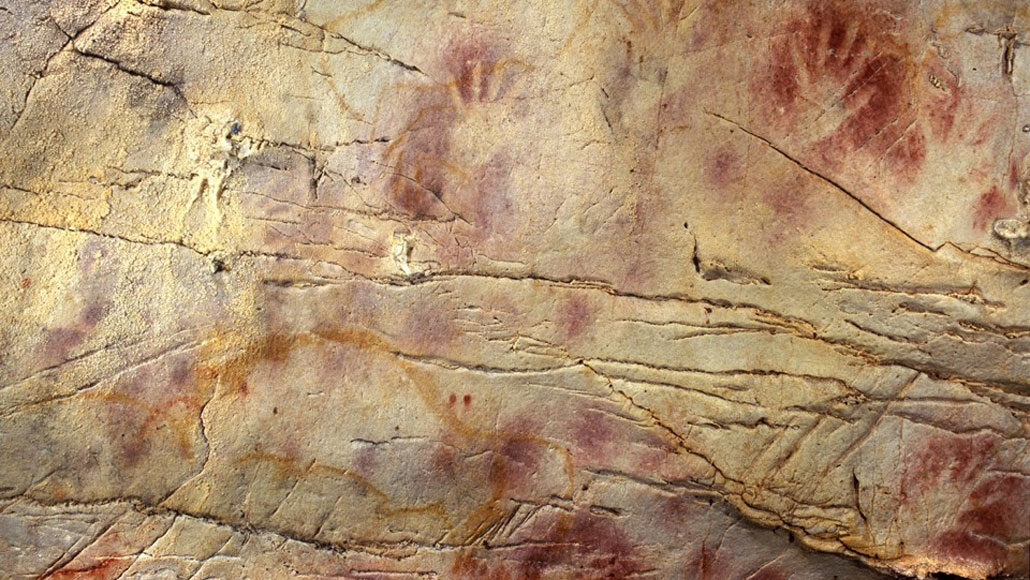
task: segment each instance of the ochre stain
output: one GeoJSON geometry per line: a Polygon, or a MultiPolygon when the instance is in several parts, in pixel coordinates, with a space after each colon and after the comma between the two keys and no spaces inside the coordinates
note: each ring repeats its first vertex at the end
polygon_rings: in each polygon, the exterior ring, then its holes
{"type": "Polygon", "coordinates": [[[719,192],[726,190],[738,183],[742,179],[744,170],[742,157],[736,150],[728,146],[724,146],[716,151],[713,156],[706,160],[704,167],[704,174],[709,183],[719,192]]]}
{"type": "Polygon", "coordinates": [[[1009,161],[1008,182],[1009,191],[1018,191],[1020,188],[1022,180],[1022,173],[1020,169],[1020,163],[1014,158],[1009,161]]]}
{"type": "MultiPolygon", "coordinates": [[[[493,456],[489,478],[490,496],[461,520],[447,523],[450,530],[447,541],[462,541],[507,514],[501,506],[510,490],[532,474],[544,453],[554,453],[562,458],[568,482],[567,491],[570,495],[574,484],[574,468],[571,454],[568,449],[546,438],[502,429],[484,429],[473,426],[459,417],[454,405],[458,395],[440,387],[430,372],[400,358],[394,358],[394,363],[404,374],[422,402],[447,428],[447,436],[467,448],[491,450],[493,456]]],[[[201,374],[209,381],[222,385],[225,397],[242,397],[241,388],[255,368],[264,361],[285,361],[293,350],[303,346],[330,343],[395,356],[398,350],[390,341],[366,329],[350,327],[320,327],[306,332],[273,334],[246,342],[225,338],[226,346],[220,348],[221,355],[202,366],[201,374]],[[230,346],[236,352],[224,353],[230,346]]],[[[379,513],[387,516],[399,513],[416,512],[432,513],[442,518],[451,518],[442,505],[435,503],[419,506],[393,506],[390,498],[361,475],[345,468],[313,463],[307,468],[297,459],[263,452],[253,452],[241,458],[240,462],[262,461],[276,465],[283,478],[298,476],[306,471],[331,473],[357,482],[380,499],[379,513]]]]}
{"type": "Polygon", "coordinates": [[[942,482],[960,487],[971,484],[981,473],[990,459],[990,454],[996,445],[996,438],[987,434],[972,436],[930,436],[920,446],[914,455],[907,457],[904,462],[901,486],[902,497],[909,501],[917,500],[942,482]]]}
{"type": "Polygon", "coordinates": [[[972,532],[994,537],[1025,537],[1030,530],[1030,522],[1020,510],[1011,509],[1012,505],[1030,506],[1030,479],[1012,474],[1000,474],[989,477],[977,486],[970,495],[968,504],[961,513],[958,522],[972,532]]]}
{"type": "Polygon", "coordinates": [[[388,144],[383,153],[383,162],[394,170],[386,185],[388,199],[398,210],[415,219],[458,220],[470,227],[466,233],[480,242],[508,232],[507,223],[512,220],[512,204],[509,197],[507,180],[514,162],[504,150],[496,151],[486,160],[475,160],[469,150],[457,149],[455,132],[470,115],[490,115],[485,106],[505,99],[514,77],[511,69],[527,67],[521,61],[503,57],[501,48],[478,34],[468,34],[453,42],[444,51],[439,63],[448,78],[447,83],[422,85],[412,105],[412,112],[399,135],[388,144]]]}
{"type": "Polygon", "coordinates": [[[988,232],[995,219],[1008,215],[1014,211],[1014,207],[1010,200],[1002,193],[997,186],[993,186],[979,196],[974,204],[972,215],[972,226],[976,231],[988,232]]]}
{"type": "Polygon", "coordinates": [[[438,445],[430,455],[430,463],[434,477],[440,478],[445,481],[453,481],[458,472],[459,462],[459,457],[456,451],[453,447],[444,445],[438,445]]]}
{"type": "Polygon", "coordinates": [[[770,179],[762,194],[762,201],[766,209],[770,210],[776,219],[769,241],[773,243],[778,243],[784,234],[785,228],[798,228],[804,225],[810,214],[812,207],[806,182],[800,175],[792,174],[785,177],[770,179]]]}
{"type": "Polygon", "coordinates": [[[93,563],[89,565],[75,568],[65,567],[46,575],[41,576],[40,580],[113,580],[121,576],[124,571],[135,561],[135,557],[107,557],[98,559],[93,563]]]}
{"type": "Polygon", "coordinates": [[[441,307],[431,299],[417,299],[410,304],[404,323],[406,337],[423,350],[432,350],[453,344],[461,334],[461,330],[457,327],[455,319],[450,310],[441,307]]]}
{"type": "Polygon", "coordinates": [[[918,130],[912,130],[888,149],[885,158],[896,174],[910,181],[914,179],[919,169],[925,161],[927,152],[926,138],[923,132],[918,130]]]}
{"type": "Polygon", "coordinates": [[[71,326],[54,328],[47,333],[43,350],[43,360],[47,367],[67,361],[71,352],[82,344],[97,327],[107,314],[112,302],[107,299],[89,299],[86,306],[79,311],[75,321],[71,326]]]}
{"type": "Polygon", "coordinates": [[[634,0],[609,0],[618,8],[619,13],[626,22],[630,24],[631,34],[638,37],[663,33],[669,26],[673,26],[677,23],[684,8],[686,0],[655,0],[647,2],[641,2],[634,0]]]}
{"type": "Polygon", "coordinates": [[[592,409],[586,409],[576,414],[573,419],[572,440],[576,448],[583,456],[584,460],[595,463],[602,462],[613,451],[614,439],[610,424],[600,413],[592,409]]]}
{"type": "Polygon", "coordinates": [[[529,534],[533,541],[506,549],[504,559],[469,551],[461,554],[452,565],[451,574],[457,580],[539,580],[545,578],[558,578],[571,580],[620,579],[634,578],[650,568],[643,560],[634,543],[616,525],[611,519],[580,509],[572,513],[561,513],[534,528],[529,534]]]}
{"type": "MultiPolygon", "coordinates": [[[[731,34],[740,31],[736,20],[738,14],[730,3],[723,2],[697,3],[696,13],[692,17],[693,21],[686,47],[687,52],[699,51],[724,45],[731,42],[731,34]]],[[[676,12],[677,19],[684,3],[679,1],[679,7],[676,12]]]]}
{"type": "Polygon", "coordinates": [[[96,402],[106,418],[103,423],[116,453],[116,459],[123,468],[132,468],[141,465],[152,447],[152,439],[158,425],[168,426],[177,444],[181,459],[192,460],[196,455],[192,436],[196,423],[192,412],[199,408],[200,403],[192,397],[186,397],[181,400],[188,405],[180,414],[169,416],[169,408],[162,402],[148,402],[135,396],[115,391],[89,391],[77,392],[71,400],[87,403],[96,402]]]}
{"type": "Polygon", "coordinates": [[[224,395],[246,399],[250,395],[251,387],[248,380],[257,365],[263,362],[283,363],[295,348],[304,344],[309,344],[318,340],[311,334],[292,335],[276,333],[263,334],[258,338],[239,345],[242,340],[223,333],[214,337],[210,340],[209,358],[198,367],[197,374],[199,381],[208,389],[214,389],[216,385],[221,384],[225,390],[224,395]]]}
{"type": "Polygon", "coordinates": [[[960,106],[964,101],[962,94],[963,90],[957,76],[949,70],[945,63],[939,62],[939,57],[928,51],[924,58],[926,73],[925,93],[928,93],[923,114],[928,118],[930,130],[932,137],[939,142],[943,142],[951,136],[957,120],[960,106]]]}
{"type": "Polygon", "coordinates": [[[974,563],[980,566],[986,566],[991,572],[987,575],[992,576],[1002,570],[1007,556],[1005,548],[997,541],[991,538],[976,536],[966,531],[949,531],[937,536],[932,543],[932,550],[939,555],[963,564],[974,563]]]}
{"type": "MultiPolygon", "coordinates": [[[[812,0],[799,10],[787,11],[781,23],[772,29],[786,33],[772,35],[759,53],[756,74],[751,77],[750,88],[758,123],[768,126],[773,136],[790,136],[800,132],[815,116],[840,109],[839,118],[824,132],[816,135],[802,145],[804,156],[825,167],[839,169],[854,163],[853,154],[861,151],[871,159],[886,158],[888,173],[912,183],[923,167],[926,157],[926,136],[916,108],[917,96],[927,91],[925,73],[903,38],[903,22],[911,16],[903,10],[897,14],[865,9],[858,4],[832,0],[812,0]]],[[[950,129],[950,121],[941,119],[933,125],[942,139],[950,129]]],[[[957,90],[941,94],[958,99],[957,90]]],[[[957,102],[947,106],[954,112],[957,102]]]]}
{"type": "Polygon", "coordinates": [[[576,294],[563,299],[559,307],[556,323],[564,339],[573,339],[581,337],[588,329],[594,317],[591,305],[587,301],[586,297],[581,294],[576,294]]]}
{"type": "Polygon", "coordinates": [[[1025,573],[1030,565],[1030,554],[1010,544],[1027,537],[1030,532],[1030,521],[1023,510],[1016,507],[1030,505],[1030,480],[1023,476],[1008,474],[996,474],[987,477],[973,489],[952,528],[935,537],[931,547],[936,553],[950,560],[965,564],[971,563],[988,570],[990,575],[1013,571],[1025,573]]]}
{"type": "Polygon", "coordinates": [[[355,471],[365,477],[370,477],[379,465],[379,459],[377,455],[377,450],[375,446],[366,446],[357,451],[352,462],[355,471]]]}
{"type": "Polygon", "coordinates": [[[690,567],[696,571],[696,578],[708,580],[711,567],[711,561],[714,556],[709,549],[706,540],[702,540],[701,545],[696,554],[691,559],[689,563],[690,567]]]}
{"type": "Polygon", "coordinates": [[[377,498],[376,513],[383,517],[391,517],[404,514],[419,514],[439,518],[448,525],[452,525],[451,518],[442,502],[432,502],[411,506],[395,506],[390,496],[372,483],[366,476],[351,469],[330,465],[315,461],[302,462],[295,458],[259,451],[255,451],[245,454],[236,460],[238,464],[243,465],[256,462],[273,466],[278,473],[277,477],[282,481],[293,481],[311,476],[323,476],[347,479],[360,487],[367,493],[377,498]]]}

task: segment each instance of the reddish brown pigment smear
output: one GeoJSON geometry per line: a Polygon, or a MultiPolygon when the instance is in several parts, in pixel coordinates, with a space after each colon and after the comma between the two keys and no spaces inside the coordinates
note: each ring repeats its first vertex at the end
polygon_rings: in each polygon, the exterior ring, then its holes
{"type": "Polygon", "coordinates": [[[951,135],[958,114],[960,103],[962,102],[960,85],[957,77],[943,66],[936,66],[931,64],[928,74],[928,83],[934,89],[930,91],[925,114],[928,119],[932,136],[939,141],[943,141],[951,135]]]}
{"type": "Polygon", "coordinates": [[[518,415],[501,423],[496,430],[487,435],[489,447],[493,453],[487,482],[492,490],[491,500],[494,504],[506,498],[530,496],[536,493],[539,485],[539,471],[555,468],[564,469],[568,482],[565,493],[571,493],[573,484],[572,457],[568,450],[553,441],[535,434],[545,432],[541,415],[535,412],[518,415]]]}
{"type": "Polygon", "coordinates": [[[1030,535],[1030,520],[1019,506],[1030,506],[1030,480],[1024,477],[1008,474],[999,474],[988,478],[974,488],[956,522],[954,528],[936,537],[932,546],[938,553],[953,560],[975,563],[986,567],[993,573],[999,573],[1005,569],[1030,571],[1030,554],[1016,546],[1008,549],[1002,539],[1021,539],[1030,535]]]}
{"type": "Polygon", "coordinates": [[[112,580],[120,576],[134,560],[132,557],[122,558],[109,557],[100,559],[88,566],[77,568],[63,568],[43,577],[43,579],[60,580],[112,580]]]}
{"type": "Polygon", "coordinates": [[[1009,189],[1012,191],[1018,191],[1021,181],[1020,162],[1014,158],[1009,162],[1008,183],[1009,189]]]}
{"type": "Polygon", "coordinates": [[[573,420],[572,440],[578,455],[584,462],[596,464],[601,463],[608,459],[616,443],[608,419],[598,412],[591,409],[582,409],[577,412],[573,420]]]}
{"type": "Polygon", "coordinates": [[[433,474],[443,481],[452,481],[458,471],[459,461],[459,457],[454,447],[444,445],[440,445],[435,448],[430,457],[430,464],[433,474]]]}
{"type": "Polygon", "coordinates": [[[702,542],[702,544],[695,555],[691,559],[688,563],[688,569],[694,570],[694,575],[700,579],[708,579],[712,568],[714,555],[708,547],[706,542],[702,542]]]}
{"type": "Polygon", "coordinates": [[[911,501],[920,497],[940,483],[947,483],[959,486],[971,484],[981,474],[990,458],[990,452],[995,448],[996,438],[985,434],[967,437],[957,436],[931,436],[923,443],[915,454],[907,458],[903,473],[901,490],[903,497],[911,501]]]}
{"type": "Polygon", "coordinates": [[[763,196],[765,205],[773,211],[781,224],[796,226],[802,225],[809,212],[809,203],[805,187],[805,182],[798,174],[787,179],[774,182],[765,190],[763,196]]]}
{"type": "Polygon", "coordinates": [[[926,139],[924,133],[913,127],[908,133],[887,150],[886,159],[896,174],[909,180],[913,180],[918,170],[926,159],[926,139]]]}
{"type": "Polygon", "coordinates": [[[533,526],[539,530],[539,534],[533,534],[533,541],[505,546],[503,554],[467,553],[457,558],[452,568],[453,577],[462,580],[540,580],[546,578],[577,580],[609,579],[614,580],[632,578],[649,568],[641,561],[633,542],[609,519],[581,509],[572,514],[562,513],[544,524],[533,526]]]}
{"type": "Polygon", "coordinates": [[[557,324],[564,338],[571,339],[580,337],[588,328],[593,319],[592,309],[584,296],[577,294],[564,299],[559,308],[557,319],[557,324]]]}
{"type": "Polygon", "coordinates": [[[480,38],[460,38],[448,48],[443,57],[443,63],[458,91],[461,101],[466,104],[490,100],[492,96],[489,91],[491,80],[497,64],[501,59],[498,54],[498,48],[480,38]]]}
{"type": "Polygon", "coordinates": [[[20,284],[21,289],[27,289],[31,286],[32,282],[31,278],[26,277],[22,277],[20,284]]]}
{"type": "Polygon", "coordinates": [[[67,360],[74,350],[81,345],[96,328],[106,315],[111,305],[110,300],[102,299],[89,299],[86,307],[79,312],[76,321],[72,326],[53,329],[47,335],[43,355],[44,361],[48,366],[58,364],[67,360]]]}
{"type": "Polygon", "coordinates": [[[841,133],[843,140],[854,145],[866,140],[871,132],[881,128],[890,120],[896,117],[903,91],[902,82],[906,76],[903,52],[888,35],[893,27],[885,19],[873,17],[872,12],[840,2],[810,2],[803,14],[793,19],[784,30],[793,32],[776,39],[773,43],[770,62],[772,69],[782,74],[766,79],[774,99],[772,104],[783,109],[783,116],[788,117],[811,85],[829,81],[842,88],[843,99],[851,114],[841,133]]]}
{"type": "Polygon", "coordinates": [[[143,426],[148,414],[147,409],[139,404],[116,400],[108,403],[104,409],[106,417],[104,427],[107,437],[114,443],[113,447],[118,453],[119,467],[128,468],[136,467],[150,452],[151,442],[149,438],[150,434],[143,431],[143,426]]]}
{"type": "Polygon", "coordinates": [[[691,501],[688,497],[681,495],[672,495],[662,500],[660,507],[661,519],[661,524],[670,525],[670,530],[682,529],[682,528],[691,513],[691,501]]]}
{"type": "Polygon", "coordinates": [[[473,169],[466,177],[462,187],[455,189],[453,197],[455,209],[476,228],[476,239],[480,241],[493,238],[506,236],[511,233],[510,225],[514,218],[514,208],[509,187],[509,177],[515,162],[507,152],[502,151],[496,153],[485,163],[473,169]]]}
{"type": "Polygon", "coordinates": [[[413,302],[405,320],[405,336],[414,342],[414,346],[422,351],[432,351],[446,345],[451,344],[461,335],[461,331],[456,325],[453,312],[436,304],[430,297],[413,302]]]}
{"type": "Polygon", "coordinates": [[[1026,550],[1017,543],[1030,535],[1030,522],[1022,511],[1013,507],[1030,505],[1030,479],[998,465],[1003,456],[999,451],[1000,436],[984,433],[970,436],[954,435],[928,436],[917,444],[916,450],[905,457],[901,485],[901,496],[904,507],[932,501],[942,496],[964,498],[956,514],[945,531],[933,537],[926,548],[937,557],[958,567],[972,567],[986,570],[988,575],[1005,571],[1026,570],[1030,564],[1026,550]]]}
{"type": "MultiPolygon", "coordinates": [[[[211,388],[220,381],[224,384],[228,395],[245,399],[250,395],[251,387],[248,378],[255,367],[262,362],[283,363],[294,349],[305,342],[299,337],[287,334],[272,332],[260,335],[260,339],[249,344],[234,357],[224,361],[201,365],[197,370],[198,382],[211,388]]],[[[211,343],[219,343],[219,339],[215,336],[211,343]]]]}
{"type": "Polygon", "coordinates": [[[102,424],[116,454],[116,460],[122,468],[140,467],[162,441],[173,445],[181,459],[189,461],[196,457],[194,429],[197,425],[197,417],[212,388],[199,377],[196,361],[190,356],[174,355],[178,358],[168,358],[171,366],[144,367],[113,386],[111,390],[90,395],[101,404],[98,411],[103,419],[102,424]]]}
{"type": "Polygon", "coordinates": [[[402,136],[391,143],[384,153],[386,165],[393,168],[394,173],[387,183],[388,197],[397,208],[413,218],[458,220],[471,227],[479,242],[508,232],[506,225],[512,218],[513,211],[507,183],[515,161],[503,150],[496,151],[485,161],[472,159],[472,151],[459,149],[455,141],[455,131],[476,109],[505,98],[512,82],[512,76],[507,70],[512,61],[502,57],[499,47],[475,34],[469,34],[452,43],[441,56],[441,67],[447,78],[446,84],[426,85],[418,95],[402,136]]]}
{"type": "Polygon", "coordinates": [[[499,498],[514,490],[527,490],[532,489],[533,481],[533,475],[546,460],[547,450],[540,442],[527,437],[510,436],[506,438],[500,443],[490,470],[490,481],[494,492],[494,496],[499,498]]]}
{"type": "Polygon", "coordinates": [[[984,564],[991,568],[993,573],[1000,572],[1006,559],[1006,551],[1000,543],[990,538],[977,537],[966,531],[949,531],[938,536],[933,543],[933,548],[938,554],[959,562],[984,564]]]}
{"type": "Polygon", "coordinates": [[[735,149],[725,146],[717,150],[712,157],[706,160],[704,168],[704,174],[707,180],[718,190],[724,190],[741,180],[743,176],[743,161],[739,153],[735,149]]]}
{"type": "Polygon", "coordinates": [[[637,79],[636,66],[637,62],[633,42],[629,40],[624,40],[617,49],[613,49],[612,59],[616,64],[606,71],[608,76],[605,80],[604,100],[603,109],[604,118],[611,131],[620,133],[626,130],[623,121],[623,109],[637,79]]]}
{"type": "MultiPolygon", "coordinates": [[[[738,14],[731,3],[723,2],[706,2],[698,5],[696,13],[691,17],[693,22],[686,47],[687,51],[697,51],[724,45],[732,41],[732,34],[741,32],[738,14]]],[[[681,1],[679,6],[676,10],[674,17],[678,19],[683,9],[681,1]]]]}
{"type": "Polygon", "coordinates": [[[995,186],[980,195],[977,199],[974,205],[972,219],[973,228],[979,231],[988,231],[995,220],[1013,213],[1015,209],[1009,199],[995,186]]]}
{"type": "Polygon", "coordinates": [[[1030,529],[1030,524],[1023,510],[1011,509],[1012,505],[1021,506],[1030,506],[1030,480],[1024,477],[1008,474],[1002,474],[989,478],[977,486],[969,498],[969,506],[964,510],[959,518],[959,522],[966,526],[968,530],[989,536],[1000,537],[1024,537],[1030,529]]]}
{"type": "Polygon", "coordinates": [[[353,468],[361,475],[367,477],[372,475],[379,464],[379,458],[377,454],[376,446],[371,445],[367,445],[356,451],[352,464],[353,468]]]}
{"type": "MultiPolygon", "coordinates": [[[[829,133],[808,144],[810,152],[824,164],[835,166],[850,162],[848,156],[860,150],[878,158],[891,151],[888,161],[894,173],[912,180],[924,163],[926,144],[914,110],[917,70],[908,45],[901,41],[899,27],[904,23],[905,15],[868,10],[856,3],[820,0],[809,2],[800,13],[789,16],[772,30],[789,32],[772,36],[759,55],[758,73],[752,77],[750,89],[759,119],[777,134],[787,136],[797,133],[822,107],[842,110],[841,119],[829,133]]],[[[941,122],[942,133],[948,123],[941,122]]]]}
{"type": "Polygon", "coordinates": [[[785,580],[789,577],[784,570],[775,564],[768,563],[748,573],[744,570],[739,569],[741,563],[734,561],[734,552],[719,548],[718,543],[714,549],[709,542],[703,542],[687,563],[686,569],[683,578],[691,580],[785,580]]]}

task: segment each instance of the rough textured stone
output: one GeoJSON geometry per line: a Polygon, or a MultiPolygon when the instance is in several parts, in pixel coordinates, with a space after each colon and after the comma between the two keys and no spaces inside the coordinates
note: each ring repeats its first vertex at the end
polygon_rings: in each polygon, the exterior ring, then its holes
{"type": "Polygon", "coordinates": [[[311,0],[0,0],[0,404],[0,570],[5,578],[683,578],[688,579],[883,578],[893,574],[1030,577],[1030,5],[1020,0],[773,0],[363,1],[311,0]]]}

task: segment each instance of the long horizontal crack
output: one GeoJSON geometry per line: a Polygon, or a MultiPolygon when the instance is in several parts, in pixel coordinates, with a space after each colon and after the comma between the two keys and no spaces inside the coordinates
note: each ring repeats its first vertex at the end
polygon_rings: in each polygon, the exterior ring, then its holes
{"type": "Polygon", "coordinates": [[[167,1],[161,4],[134,0],[136,4],[164,11],[175,11],[202,17],[210,17],[215,11],[228,12],[241,12],[266,21],[282,28],[303,34],[297,27],[291,25],[311,27],[318,30],[324,36],[345,42],[362,54],[375,57],[404,70],[424,76],[429,77],[422,69],[417,66],[401,60],[377,48],[363,44],[327,27],[298,16],[289,16],[284,13],[272,14],[252,7],[259,6],[259,3],[251,3],[239,8],[231,8],[227,6],[221,6],[209,5],[210,10],[202,10],[194,8],[184,3],[167,1]]]}
{"type": "MultiPolygon", "coordinates": [[[[886,358],[850,341],[820,336],[812,322],[771,311],[754,304],[691,296],[684,294],[648,294],[620,291],[606,281],[577,278],[556,278],[536,274],[516,275],[502,273],[443,271],[409,277],[369,276],[344,268],[353,280],[362,280],[383,285],[403,287],[467,278],[499,279],[520,282],[537,282],[564,288],[585,289],[602,292],[617,297],[657,302],[672,302],[709,305],[721,308],[753,310],[755,316],[773,318],[792,335],[804,339],[816,340],[841,349],[842,353],[880,365],[897,365],[923,372],[936,379],[982,384],[978,379],[960,377],[924,362],[904,357],[886,358]]],[[[202,250],[180,241],[138,239],[81,227],[61,226],[11,218],[0,218],[0,222],[25,225],[66,232],[88,234],[135,244],[160,247],[178,247],[206,257],[220,250],[216,249],[202,250]]],[[[232,252],[229,257],[252,257],[272,259],[309,261],[310,258],[279,252],[266,252],[250,250],[232,252]]],[[[313,279],[309,281],[293,281],[271,280],[267,282],[270,286],[301,289],[322,287],[333,282],[313,279]]],[[[1023,383],[1001,383],[1018,393],[1023,383]]]]}
{"type": "Polygon", "coordinates": [[[209,514],[154,505],[138,497],[127,497],[114,499],[91,501],[67,500],[53,503],[22,495],[22,496],[3,498],[12,501],[24,502],[37,507],[56,508],[66,508],[71,507],[82,508],[119,506],[146,516],[159,517],[183,517],[226,529],[247,536],[262,534],[269,534],[313,547],[317,549],[338,554],[362,553],[399,560],[386,554],[389,550],[420,549],[445,549],[449,546],[428,545],[409,540],[369,542],[328,542],[278,529],[249,522],[237,522],[219,518],[209,514]]]}
{"type": "Polygon", "coordinates": [[[200,250],[182,242],[174,241],[154,240],[133,238],[104,232],[93,229],[74,226],[62,226],[31,221],[0,217],[0,223],[11,223],[70,233],[87,234],[134,244],[153,246],[169,246],[181,248],[206,257],[210,253],[200,250]]]}

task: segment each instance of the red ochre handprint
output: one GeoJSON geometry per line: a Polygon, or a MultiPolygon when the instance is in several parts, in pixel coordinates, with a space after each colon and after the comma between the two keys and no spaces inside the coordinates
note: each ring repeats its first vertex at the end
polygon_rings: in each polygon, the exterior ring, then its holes
{"type": "Polygon", "coordinates": [[[415,105],[400,137],[394,139],[384,153],[382,161],[393,172],[387,181],[388,202],[412,218],[448,221],[460,220],[489,236],[511,209],[506,181],[511,169],[511,156],[505,152],[506,143],[498,131],[499,124],[510,111],[503,105],[517,73],[527,67],[520,60],[502,57],[495,46],[481,40],[463,40],[447,50],[443,58],[444,80],[420,86],[415,105]]]}
{"type": "Polygon", "coordinates": [[[781,29],[769,39],[768,50],[751,83],[753,109],[762,122],[767,123],[778,139],[793,140],[809,148],[828,163],[838,162],[847,156],[859,152],[890,161],[899,171],[910,172],[917,170],[925,158],[925,136],[917,115],[914,83],[919,79],[911,50],[901,38],[899,28],[901,16],[883,9],[867,10],[855,5],[836,2],[813,2],[799,15],[787,20],[781,29]]]}

